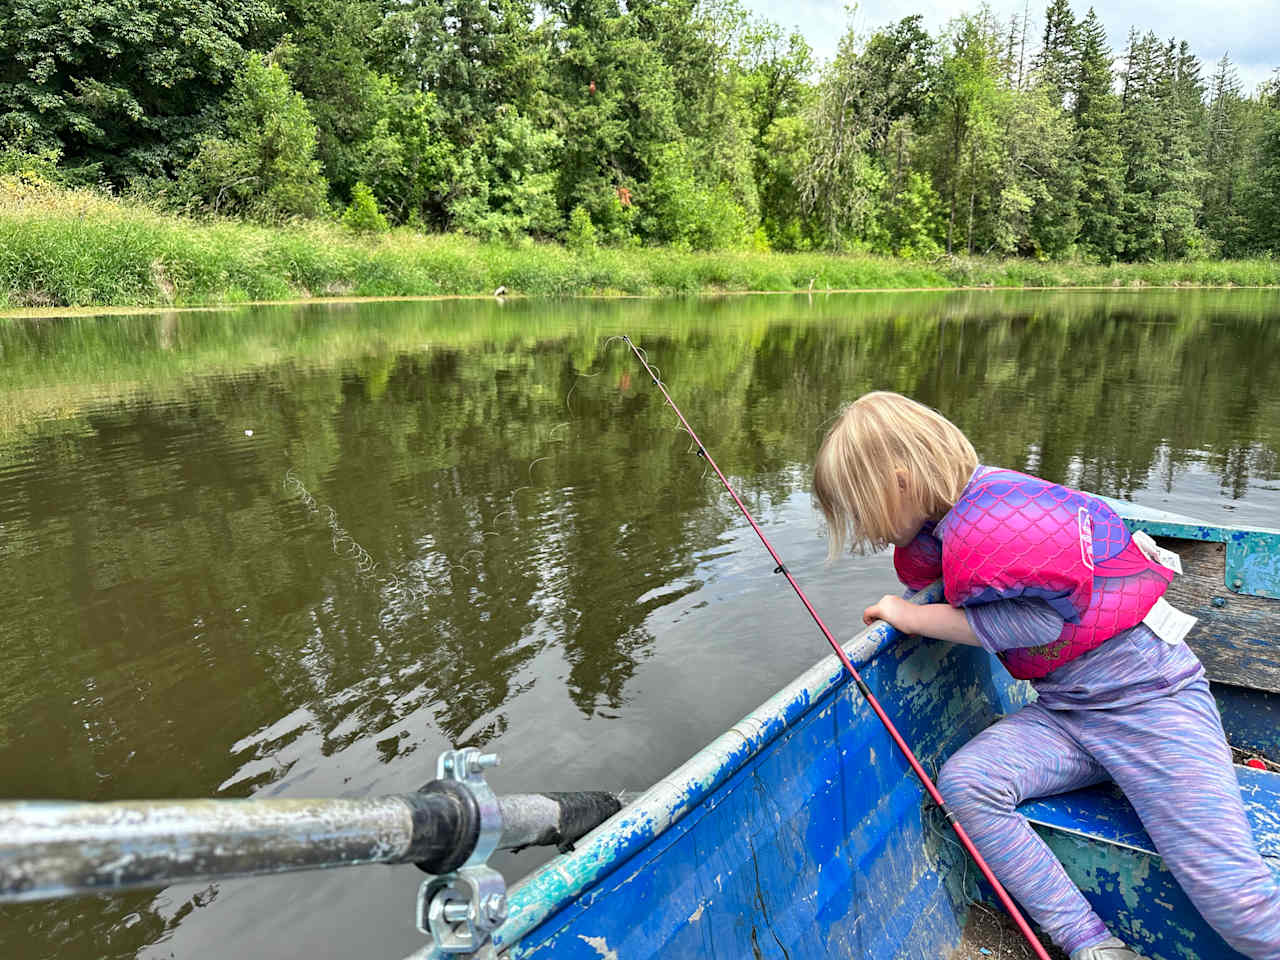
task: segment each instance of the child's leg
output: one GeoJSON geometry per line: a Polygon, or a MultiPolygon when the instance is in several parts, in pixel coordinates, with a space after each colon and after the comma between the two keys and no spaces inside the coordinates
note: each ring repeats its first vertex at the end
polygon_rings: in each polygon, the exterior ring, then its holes
{"type": "Polygon", "coordinates": [[[1015,808],[1023,800],[1078,788],[1108,779],[1104,771],[1055,721],[1051,711],[1032,703],[977,735],[946,762],[937,783],[947,805],[1008,891],[1061,948],[1069,953],[1107,938],[1110,934],[1048,847],[1015,808]]]}
{"type": "Polygon", "coordinates": [[[1234,949],[1256,960],[1280,960],[1280,886],[1260,856],[1241,801],[1241,795],[1215,703],[1205,680],[1176,693],[1119,710],[1078,712],[1067,720],[1067,726],[1106,769],[1130,800],[1169,869],[1205,919],[1234,949]]]}

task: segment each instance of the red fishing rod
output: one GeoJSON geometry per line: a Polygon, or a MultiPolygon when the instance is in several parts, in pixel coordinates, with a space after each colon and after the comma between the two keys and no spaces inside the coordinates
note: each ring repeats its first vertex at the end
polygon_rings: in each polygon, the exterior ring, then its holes
{"type": "Polygon", "coordinates": [[[776,564],[774,572],[783,574],[855,683],[860,692],[879,719],[930,797],[942,812],[965,850],[971,857],[1024,937],[1040,960],[1050,960],[1048,953],[1032,931],[1018,908],[946,805],[939,791],[874,695],[819,615],[749,511],[696,434],[641,351],[627,335],[623,339],[632,350],[679,419],[683,427],[697,446],[697,454],[708,462],[776,564]]]}

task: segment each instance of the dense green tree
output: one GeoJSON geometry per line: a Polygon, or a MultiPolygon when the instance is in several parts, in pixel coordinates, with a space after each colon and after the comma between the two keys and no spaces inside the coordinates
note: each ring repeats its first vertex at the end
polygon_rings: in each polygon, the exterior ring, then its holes
{"type": "Polygon", "coordinates": [[[881,154],[889,151],[892,130],[904,122],[917,123],[931,112],[939,79],[940,57],[938,45],[925,29],[921,15],[910,15],[884,30],[872,34],[856,61],[857,86],[853,91],[855,99],[852,109],[868,127],[871,151],[881,154]]]}
{"type": "Polygon", "coordinates": [[[766,21],[757,21],[746,24],[740,39],[741,96],[747,111],[757,145],[761,145],[776,120],[797,115],[803,108],[810,93],[806,80],[813,66],[812,50],[803,36],[797,30],[787,34],[776,24],[766,21]]]}
{"type": "Polygon", "coordinates": [[[582,205],[611,238],[630,228],[624,212],[633,204],[646,204],[645,188],[667,159],[666,146],[680,140],[671,73],[652,42],[640,36],[640,23],[626,15],[613,0],[570,0],[554,8],[558,26],[554,42],[559,52],[553,77],[552,107],[564,145],[559,162],[557,191],[562,210],[582,205]]]}
{"type": "Polygon", "coordinates": [[[554,132],[538,129],[533,122],[511,106],[500,110],[486,127],[484,138],[468,156],[476,165],[470,178],[475,187],[452,202],[451,212],[457,224],[474,235],[487,239],[514,239],[521,235],[548,237],[560,231],[563,222],[556,201],[554,160],[561,141],[554,132]]]}
{"type": "Polygon", "coordinates": [[[1158,130],[1161,153],[1161,180],[1154,220],[1163,259],[1178,259],[1198,255],[1203,250],[1203,237],[1197,225],[1200,209],[1200,187],[1205,175],[1197,159],[1202,138],[1203,114],[1203,85],[1200,79],[1198,62],[1190,54],[1185,40],[1178,48],[1171,40],[1163,52],[1159,77],[1160,109],[1158,130]]]}
{"type": "Polygon", "coordinates": [[[751,134],[754,179],[761,226],[769,244],[780,249],[792,250],[811,245],[814,239],[811,221],[805,219],[796,178],[809,162],[808,139],[802,116],[812,92],[806,79],[813,66],[811,48],[798,32],[787,34],[774,23],[754,21],[746,24],[740,37],[738,92],[751,134]]]}
{"type": "Polygon", "coordinates": [[[48,170],[47,157],[60,157],[53,180],[103,183],[232,215],[273,218],[347,209],[362,183],[390,222],[497,238],[565,238],[575,210],[578,239],[588,216],[595,242],[865,250],[931,255],[937,246],[962,253],[1142,260],[1273,250],[1275,82],[1245,96],[1225,57],[1208,85],[1188,43],[1132,32],[1117,91],[1105,32],[1094,10],[1079,19],[1068,0],[1049,0],[1033,52],[1027,11],[998,21],[986,6],[932,34],[915,14],[862,34],[850,32],[817,77],[811,50],[800,34],[749,16],[740,0],[248,0],[231,8],[205,0],[13,0],[0,10],[0,144],[7,167],[48,170]],[[263,80],[262,89],[248,89],[246,73],[263,80]]]}
{"type": "Polygon", "coordinates": [[[882,171],[872,160],[868,152],[871,139],[870,129],[855,105],[855,95],[859,87],[857,38],[851,29],[841,40],[836,55],[825,69],[805,118],[809,136],[809,153],[805,167],[799,171],[798,183],[804,214],[819,223],[824,244],[837,249],[845,249],[865,243],[866,236],[875,231],[879,195],[885,179],[882,171]]]}
{"type": "Polygon", "coordinates": [[[381,25],[383,14],[379,4],[370,0],[283,0],[285,41],[277,56],[295,88],[304,98],[317,128],[317,157],[332,188],[339,196],[349,196],[355,182],[376,183],[397,161],[402,148],[388,135],[387,118],[393,82],[377,73],[369,61],[373,52],[369,39],[381,25]]]}
{"type": "Polygon", "coordinates": [[[134,176],[170,176],[194,151],[198,139],[206,133],[221,98],[258,39],[279,18],[271,0],[244,0],[230,5],[212,0],[7,0],[0,8],[0,141],[20,143],[36,149],[57,149],[68,167],[92,168],[118,187],[134,176]]]}
{"type": "Polygon", "coordinates": [[[980,193],[985,197],[989,192],[986,180],[986,163],[996,149],[996,103],[998,96],[998,79],[1001,72],[999,41],[989,17],[984,14],[977,17],[963,16],[953,21],[946,49],[942,58],[939,100],[940,123],[938,129],[941,148],[938,153],[947,202],[946,251],[952,253],[958,241],[958,230],[964,230],[964,247],[972,253],[974,244],[975,207],[980,193]]]}
{"type": "Polygon", "coordinates": [[[1199,252],[1204,241],[1196,223],[1200,205],[1200,182],[1204,176],[1195,156],[1196,131],[1201,123],[1199,71],[1189,67],[1185,46],[1180,50],[1172,41],[1162,46],[1151,32],[1140,38],[1134,30],[1130,37],[1124,77],[1120,144],[1127,169],[1120,221],[1119,255],[1126,260],[1178,259],[1199,252]]]}
{"type": "Polygon", "coordinates": [[[1264,116],[1257,154],[1256,173],[1248,187],[1245,203],[1249,225],[1248,244],[1253,251],[1280,254],[1280,108],[1272,107],[1264,116]]]}
{"type": "Polygon", "coordinates": [[[1112,58],[1103,26],[1092,7],[1075,32],[1075,62],[1070,87],[1075,133],[1073,157],[1079,169],[1080,192],[1078,202],[1080,228],[1077,245],[1086,256],[1108,263],[1116,258],[1120,242],[1120,212],[1124,188],[1124,160],[1119,142],[1120,102],[1113,90],[1112,58]]]}
{"type": "Polygon", "coordinates": [[[244,215],[265,220],[317,215],[327,208],[327,184],[316,156],[317,131],[301,95],[293,91],[288,76],[278,63],[253,53],[234,80],[227,102],[224,136],[203,139],[192,163],[184,170],[178,191],[215,213],[244,215]]]}
{"type": "Polygon", "coordinates": [[[1217,65],[1210,86],[1210,98],[1207,110],[1204,161],[1206,175],[1202,189],[1202,223],[1207,234],[1218,245],[1219,251],[1227,255],[1238,255],[1244,249],[1247,224],[1243,206],[1243,186],[1249,181],[1246,165],[1250,144],[1250,103],[1242,96],[1238,73],[1225,53],[1217,65]]]}
{"type": "Polygon", "coordinates": [[[1077,167],[1071,154],[1073,131],[1070,116],[1052,105],[1050,90],[1041,84],[1020,92],[1006,89],[996,101],[999,152],[991,174],[991,198],[983,251],[1028,255],[1043,259],[1065,255],[1071,250],[1079,225],[1076,216],[1077,167]]]}
{"type": "Polygon", "coordinates": [[[1141,35],[1131,29],[1125,61],[1120,128],[1120,145],[1126,171],[1119,221],[1118,256],[1130,260],[1154,259],[1160,248],[1159,232],[1155,220],[1155,212],[1164,177],[1159,128],[1165,111],[1157,63],[1158,43],[1153,33],[1141,35]]]}

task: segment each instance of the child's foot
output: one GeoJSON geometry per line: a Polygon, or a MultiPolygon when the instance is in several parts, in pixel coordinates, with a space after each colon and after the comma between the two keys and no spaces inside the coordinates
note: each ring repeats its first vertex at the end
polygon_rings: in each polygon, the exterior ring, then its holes
{"type": "Polygon", "coordinates": [[[1070,956],[1070,960],[1149,960],[1130,949],[1118,938],[1112,937],[1102,942],[1073,952],[1070,956]]]}

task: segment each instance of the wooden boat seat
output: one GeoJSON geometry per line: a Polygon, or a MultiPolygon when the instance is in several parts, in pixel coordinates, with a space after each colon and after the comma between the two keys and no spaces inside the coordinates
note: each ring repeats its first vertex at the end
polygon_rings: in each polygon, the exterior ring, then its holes
{"type": "MultiPolygon", "coordinates": [[[[1072,834],[1086,840],[1119,846],[1150,854],[1159,855],[1133,808],[1114,785],[1108,784],[1025,802],[1018,809],[1032,823],[1044,829],[1072,834]]],[[[1280,822],[1275,814],[1280,808],[1280,773],[1237,765],[1235,769],[1240,783],[1245,809],[1261,853],[1275,873],[1280,874],[1280,822]]]]}
{"type": "MultiPolygon", "coordinates": [[[[1189,540],[1156,535],[1157,543],[1180,554],[1185,573],[1174,578],[1165,597],[1173,605],[1195,616],[1199,621],[1186,640],[1200,659],[1211,681],[1280,695],[1280,655],[1275,634],[1280,601],[1274,598],[1280,589],[1280,536],[1264,532],[1247,532],[1236,538],[1240,543],[1189,540]],[[1270,576],[1258,578],[1265,593],[1250,594],[1233,589],[1236,573],[1228,571],[1227,561],[1232,545],[1241,550],[1250,549],[1259,567],[1265,559],[1270,576]]],[[[1163,532],[1161,525],[1137,523],[1135,527],[1147,527],[1157,534],[1163,532]]]]}

